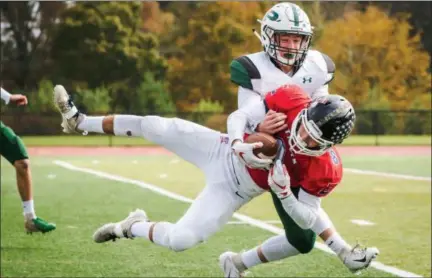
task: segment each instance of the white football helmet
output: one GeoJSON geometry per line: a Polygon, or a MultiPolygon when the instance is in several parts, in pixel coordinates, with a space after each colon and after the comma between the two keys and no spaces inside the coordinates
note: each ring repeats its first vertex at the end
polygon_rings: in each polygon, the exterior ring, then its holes
{"type": "Polygon", "coordinates": [[[306,13],[298,6],[294,4],[286,2],[277,4],[267,11],[261,22],[261,36],[254,32],[260,40],[266,53],[281,64],[293,66],[299,68],[303,62],[309,49],[313,32],[313,28],[306,13]],[[303,36],[299,49],[293,49],[280,46],[280,36],[285,34],[297,34],[303,36]]]}

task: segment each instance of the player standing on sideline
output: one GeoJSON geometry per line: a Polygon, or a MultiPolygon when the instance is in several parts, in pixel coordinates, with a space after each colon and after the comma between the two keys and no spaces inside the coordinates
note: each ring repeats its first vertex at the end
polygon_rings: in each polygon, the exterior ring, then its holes
{"type": "MultiPolygon", "coordinates": [[[[38,232],[50,232],[56,228],[55,224],[46,222],[46,221],[36,216],[34,206],[30,162],[25,146],[21,138],[16,135],[12,129],[4,125],[2,121],[0,121],[0,154],[13,165],[16,171],[17,186],[22,202],[25,225],[25,229],[27,233],[38,232]]],[[[10,102],[14,103],[19,106],[28,104],[26,96],[19,94],[10,94],[1,87],[1,98],[7,104],[10,102]]]]}
{"type": "MultiPolygon", "coordinates": [[[[260,102],[270,92],[285,84],[295,84],[302,88],[312,99],[329,94],[328,85],[334,78],[335,66],[330,57],[316,50],[309,50],[313,34],[313,28],[306,13],[297,5],[290,3],[278,3],[268,10],[260,22],[261,26],[261,34],[255,33],[262,44],[264,51],[242,56],[232,61],[230,68],[231,72],[231,81],[238,85],[238,108],[246,107],[260,102]]],[[[344,250],[344,253],[356,253],[357,248],[351,248],[338,233],[325,211],[321,208],[317,219],[311,230],[321,237],[327,246],[337,254],[344,250]]],[[[273,134],[286,129],[286,115],[269,109],[264,120],[249,127],[248,132],[258,131],[273,134]]],[[[352,271],[357,271],[358,264],[354,268],[344,256],[339,256],[344,264],[352,271]]],[[[368,266],[370,261],[363,261],[363,266],[368,266]]]]}

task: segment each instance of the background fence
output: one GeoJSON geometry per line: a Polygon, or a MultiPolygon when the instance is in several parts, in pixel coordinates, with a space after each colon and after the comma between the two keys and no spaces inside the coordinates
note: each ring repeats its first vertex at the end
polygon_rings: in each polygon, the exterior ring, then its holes
{"type": "MultiPolygon", "coordinates": [[[[353,132],[354,135],[371,135],[376,136],[375,144],[379,145],[379,137],[385,135],[431,135],[431,110],[403,110],[399,111],[377,110],[356,110],[357,118],[355,128],[353,132]]],[[[62,133],[60,126],[61,119],[59,113],[34,113],[19,111],[8,111],[2,114],[1,119],[4,123],[13,128],[17,134],[24,136],[29,135],[37,136],[56,135],[61,135],[62,133]]],[[[219,131],[226,132],[226,121],[229,114],[219,113],[184,113],[180,112],[174,113],[168,113],[149,111],[145,111],[141,113],[125,113],[123,114],[159,115],[169,117],[177,117],[198,123],[219,131]]],[[[111,139],[106,143],[110,146],[111,139]]],[[[92,114],[96,116],[102,114],[92,114]]]]}

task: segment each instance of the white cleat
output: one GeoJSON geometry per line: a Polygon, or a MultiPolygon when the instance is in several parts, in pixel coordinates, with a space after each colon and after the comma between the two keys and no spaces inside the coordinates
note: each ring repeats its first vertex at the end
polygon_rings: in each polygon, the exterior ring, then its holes
{"type": "Polygon", "coordinates": [[[61,125],[64,133],[78,133],[87,134],[87,132],[82,130],[78,129],[78,125],[81,123],[85,116],[84,114],[80,113],[72,101],[69,95],[65,89],[62,85],[56,85],[54,89],[54,102],[58,110],[61,112],[63,121],[61,125]]]}
{"type": "Polygon", "coordinates": [[[244,273],[239,270],[236,266],[233,260],[233,257],[237,255],[237,253],[231,252],[228,251],[220,255],[219,260],[219,265],[221,269],[224,273],[224,277],[229,278],[235,278],[244,277],[244,273]]]}
{"type": "Polygon", "coordinates": [[[351,272],[359,274],[359,271],[368,268],[371,263],[379,254],[379,250],[374,247],[366,248],[362,248],[357,244],[352,250],[342,251],[340,255],[339,253],[339,257],[344,264],[351,272]]]}
{"type": "Polygon", "coordinates": [[[93,238],[96,243],[101,243],[106,242],[111,240],[114,241],[121,238],[126,238],[133,239],[133,236],[131,232],[131,228],[134,223],[139,222],[144,222],[148,221],[147,214],[142,210],[138,209],[129,213],[128,217],[121,221],[116,223],[109,223],[104,225],[97,229],[93,235],[93,238]]]}

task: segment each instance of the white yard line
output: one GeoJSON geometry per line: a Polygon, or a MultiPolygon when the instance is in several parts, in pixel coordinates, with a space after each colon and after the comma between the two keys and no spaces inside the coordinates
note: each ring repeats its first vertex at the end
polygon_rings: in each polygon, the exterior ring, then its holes
{"type": "Polygon", "coordinates": [[[367,220],[359,219],[353,219],[349,221],[357,225],[364,226],[372,226],[376,224],[367,220]]]}
{"type": "MultiPolygon", "coordinates": [[[[193,203],[192,199],[183,196],[169,191],[154,185],[140,181],[127,178],[87,168],[78,167],[63,161],[55,160],[53,163],[64,168],[74,171],[83,172],[107,179],[136,185],[172,199],[188,203],[193,203]]],[[[284,234],[284,230],[278,227],[236,212],[233,217],[239,220],[262,229],[278,234],[284,234]]],[[[379,270],[401,277],[421,277],[423,276],[393,267],[385,265],[379,262],[372,262],[371,266],[379,270]]],[[[315,247],[330,254],[334,254],[326,245],[316,241],[315,247]]]]}
{"type": "Polygon", "coordinates": [[[380,172],[373,171],[367,170],[363,170],[348,168],[344,168],[344,172],[352,173],[356,174],[367,175],[378,176],[391,178],[402,179],[410,180],[425,181],[431,181],[431,177],[414,176],[410,175],[405,175],[392,173],[380,172]]]}

